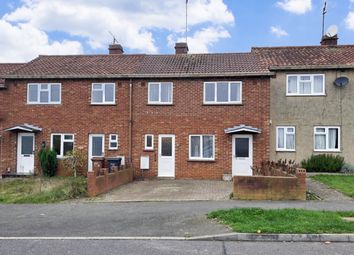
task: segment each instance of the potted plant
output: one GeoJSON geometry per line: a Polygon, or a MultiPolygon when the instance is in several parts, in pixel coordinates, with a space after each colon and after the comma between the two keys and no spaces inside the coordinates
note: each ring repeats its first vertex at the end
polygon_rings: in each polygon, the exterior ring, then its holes
{"type": "Polygon", "coordinates": [[[226,170],[225,172],[224,170],[224,173],[222,177],[223,181],[232,181],[232,173],[231,175],[230,170],[226,170]]]}

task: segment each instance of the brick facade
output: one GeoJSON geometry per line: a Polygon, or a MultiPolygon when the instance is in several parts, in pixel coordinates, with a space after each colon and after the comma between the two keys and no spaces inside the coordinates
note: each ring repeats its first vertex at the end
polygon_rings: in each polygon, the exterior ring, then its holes
{"type": "MultiPolygon", "coordinates": [[[[254,135],[253,158],[254,164],[258,164],[261,160],[269,158],[269,116],[270,90],[269,77],[252,77],[242,78],[233,77],[216,79],[220,81],[242,81],[242,105],[203,105],[203,82],[216,80],[212,78],[199,79],[195,78],[173,79],[155,79],[133,80],[132,160],[135,177],[140,177],[140,156],[145,155],[150,156],[150,169],[147,173],[147,177],[156,177],[158,172],[157,167],[158,134],[174,134],[176,149],[175,168],[176,178],[191,179],[221,179],[223,172],[231,172],[231,135],[225,134],[224,129],[237,125],[244,124],[262,129],[262,133],[254,135]],[[215,134],[215,160],[211,162],[189,161],[189,138],[190,134],[215,134]],[[148,82],[173,81],[173,105],[159,106],[147,105],[148,82]],[[154,134],[154,151],[144,151],[144,134],[154,134]]],[[[65,79],[57,80],[7,80],[7,90],[0,91],[1,137],[1,161],[0,170],[3,174],[8,168],[16,172],[16,143],[17,137],[15,133],[2,131],[6,128],[19,124],[28,123],[41,127],[43,131],[36,134],[36,155],[43,141],[50,146],[50,134],[55,133],[73,133],[75,137],[75,148],[84,150],[87,156],[89,134],[105,134],[105,157],[124,155],[128,161],[129,145],[129,79],[109,79],[105,80],[79,79],[73,80],[65,79]],[[62,86],[61,105],[27,105],[27,86],[28,82],[60,82],[62,86]],[[91,105],[91,82],[116,82],[116,105],[91,105]],[[109,134],[119,134],[119,149],[112,151],[108,151],[108,144],[109,134]]],[[[36,158],[36,169],[38,169],[38,162],[36,158]]]]}

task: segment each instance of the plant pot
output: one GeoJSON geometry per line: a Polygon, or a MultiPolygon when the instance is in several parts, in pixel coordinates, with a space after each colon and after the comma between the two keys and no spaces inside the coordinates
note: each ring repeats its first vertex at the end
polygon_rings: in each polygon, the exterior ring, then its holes
{"type": "Polygon", "coordinates": [[[222,176],[223,181],[232,181],[232,174],[223,174],[223,178],[222,176]]]}

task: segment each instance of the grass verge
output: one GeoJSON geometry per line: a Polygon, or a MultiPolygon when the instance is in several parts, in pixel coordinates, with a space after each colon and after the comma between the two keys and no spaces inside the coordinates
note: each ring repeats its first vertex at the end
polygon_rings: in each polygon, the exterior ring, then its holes
{"type": "Polygon", "coordinates": [[[54,203],[70,199],[81,197],[86,195],[86,178],[82,177],[59,177],[45,178],[31,177],[33,178],[11,179],[7,179],[0,181],[0,203],[4,203],[8,204],[15,203],[54,203]]]}
{"type": "Polygon", "coordinates": [[[323,183],[328,186],[341,192],[353,198],[354,198],[354,176],[352,175],[317,175],[310,177],[315,180],[323,183]]]}
{"type": "Polygon", "coordinates": [[[354,217],[354,212],[341,212],[319,211],[314,211],[299,209],[269,209],[269,210],[257,208],[241,208],[239,209],[221,210],[212,212],[208,214],[208,219],[215,219],[219,222],[232,228],[233,231],[243,233],[296,233],[301,234],[342,233],[354,233],[354,222],[349,222],[342,219],[342,217],[354,217]]]}

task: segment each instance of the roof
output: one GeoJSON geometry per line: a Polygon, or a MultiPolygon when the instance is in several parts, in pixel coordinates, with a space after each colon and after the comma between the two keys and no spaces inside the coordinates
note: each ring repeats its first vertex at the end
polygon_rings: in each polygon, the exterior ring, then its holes
{"type": "Polygon", "coordinates": [[[224,53],[220,54],[187,54],[165,55],[129,55],[125,54],[119,55],[81,55],[59,56],[40,56],[9,75],[5,78],[17,78],[21,79],[32,78],[134,78],[157,77],[180,77],[203,76],[250,76],[269,75],[270,73],[266,66],[263,65],[256,54],[250,53],[224,53]]]}
{"type": "Polygon", "coordinates": [[[260,58],[264,65],[268,66],[270,70],[285,69],[308,69],[321,68],[325,69],[340,68],[354,68],[354,45],[339,45],[335,46],[305,46],[283,47],[256,47],[252,48],[252,52],[257,54],[260,58]]]}
{"type": "Polygon", "coordinates": [[[247,126],[247,125],[242,124],[240,125],[225,129],[225,133],[227,134],[244,133],[261,133],[261,129],[256,128],[251,126],[247,126]]]}
{"type": "MultiPolygon", "coordinates": [[[[0,76],[3,75],[9,74],[10,73],[23,66],[25,64],[21,63],[0,63],[0,76]]],[[[4,79],[1,79],[0,77],[0,85],[1,87],[4,83],[4,79]]]]}

